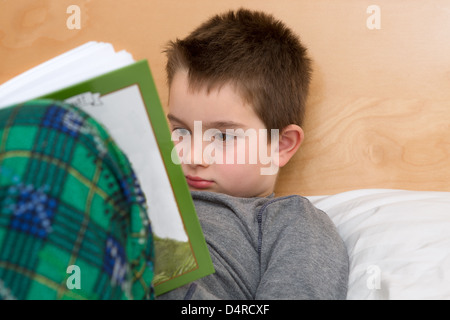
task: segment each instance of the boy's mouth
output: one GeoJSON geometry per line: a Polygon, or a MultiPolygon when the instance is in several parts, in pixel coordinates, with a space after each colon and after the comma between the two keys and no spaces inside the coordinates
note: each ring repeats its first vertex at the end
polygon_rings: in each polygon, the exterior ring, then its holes
{"type": "Polygon", "coordinates": [[[193,176],[186,175],[186,180],[189,186],[198,189],[205,189],[211,186],[214,182],[210,180],[206,180],[202,178],[193,176]]]}

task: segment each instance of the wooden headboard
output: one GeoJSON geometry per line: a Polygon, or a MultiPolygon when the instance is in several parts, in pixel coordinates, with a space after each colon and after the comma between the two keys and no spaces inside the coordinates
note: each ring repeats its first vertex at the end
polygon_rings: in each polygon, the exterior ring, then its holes
{"type": "Polygon", "coordinates": [[[231,0],[221,1],[199,0],[135,0],[131,1],[91,0],[16,0],[0,1],[0,84],[40,63],[90,40],[109,42],[118,50],[124,49],[133,54],[135,60],[148,59],[164,106],[167,100],[167,90],[164,71],[165,57],[162,50],[167,41],[182,37],[212,14],[242,7],[263,10],[273,14],[295,30],[308,48],[314,63],[314,73],[305,126],[305,140],[297,155],[281,172],[277,186],[277,194],[322,195],[363,188],[395,188],[417,190],[450,191],[450,2],[445,0],[430,1],[414,0],[369,1],[361,0],[277,0],[231,0]],[[80,9],[79,29],[67,23],[73,12],[67,10],[73,4],[80,9]]]}

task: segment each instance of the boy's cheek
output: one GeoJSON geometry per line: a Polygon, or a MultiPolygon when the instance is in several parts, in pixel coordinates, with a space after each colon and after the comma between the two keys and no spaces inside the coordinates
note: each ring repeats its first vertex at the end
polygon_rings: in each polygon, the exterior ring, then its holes
{"type": "Polygon", "coordinates": [[[233,144],[227,145],[225,149],[220,149],[217,153],[217,157],[224,160],[223,161],[224,164],[257,165],[266,165],[270,163],[278,165],[277,157],[276,146],[268,144],[253,143],[238,141],[233,144]]]}

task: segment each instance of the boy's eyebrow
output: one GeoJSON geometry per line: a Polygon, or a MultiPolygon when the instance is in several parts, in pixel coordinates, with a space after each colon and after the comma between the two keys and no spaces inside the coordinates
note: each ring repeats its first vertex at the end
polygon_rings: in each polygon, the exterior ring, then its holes
{"type": "Polygon", "coordinates": [[[235,129],[242,128],[246,127],[242,124],[232,121],[217,121],[213,122],[204,124],[203,123],[204,127],[214,129],[235,129]]]}
{"type": "MultiPolygon", "coordinates": [[[[213,129],[232,129],[245,128],[246,126],[242,124],[232,121],[216,121],[212,122],[202,123],[203,128],[213,129]]],[[[184,125],[186,124],[180,119],[173,115],[169,113],[167,117],[170,121],[177,122],[184,125]]]]}
{"type": "Polygon", "coordinates": [[[167,116],[168,120],[173,122],[177,122],[183,124],[184,124],[184,122],[176,117],[169,113],[167,116]]]}

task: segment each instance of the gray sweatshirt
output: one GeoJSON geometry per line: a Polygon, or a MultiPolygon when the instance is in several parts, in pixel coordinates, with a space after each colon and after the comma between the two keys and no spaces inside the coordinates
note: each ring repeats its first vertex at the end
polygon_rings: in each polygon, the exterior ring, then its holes
{"type": "Polygon", "coordinates": [[[276,198],[272,196],[264,198],[238,198],[218,193],[204,192],[192,192],[194,202],[216,272],[189,284],[162,295],[157,299],[226,299],[230,300],[245,299],[346,299],[349,263],[345,246],[330,218],[323,212],[313,206],[306,198],[296,195],[276,198]]]}

